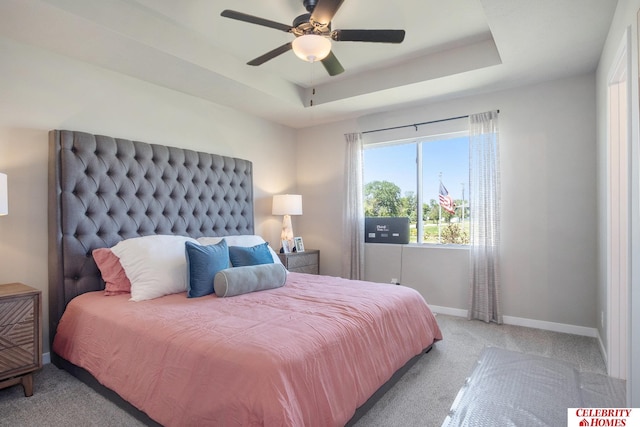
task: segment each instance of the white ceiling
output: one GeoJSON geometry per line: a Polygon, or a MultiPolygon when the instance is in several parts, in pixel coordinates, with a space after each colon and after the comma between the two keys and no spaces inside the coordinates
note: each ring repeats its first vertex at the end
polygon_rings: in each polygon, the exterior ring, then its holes
{"type": "Polygon", "coordinates": [[[345,0],[332,21],[332,29],[405,29],[406,37],[402,44],[333,42],[332,50],[347,71],[330,78],[321,64],[306,63],[288,52],[258,67],[247,66],[246,62],[293,39],[293,35],[273,29],[221,17],[221,10],[230,9],[290,25],[294,17],[306,12],[301,0],[257,1],[216,0],[0,0],[0,35],[44,48],[115,71],[256,115],[277,123],[296,128],[345,119],[449,97],[456,97],[589,72],[596,68],[617,0],[406,0],[394,2],[382,0],[345,0]]]}

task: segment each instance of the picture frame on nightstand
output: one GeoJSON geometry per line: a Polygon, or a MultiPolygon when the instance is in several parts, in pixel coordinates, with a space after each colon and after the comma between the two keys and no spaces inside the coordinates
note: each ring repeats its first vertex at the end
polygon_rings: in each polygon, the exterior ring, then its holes
{"type": "Polygon", "coordinates": [[[294,237],[294,243],[296,252],[304,252],[304,246],[302,237],[294,237]]]}
{"type": "Polygon", "coordinates": [[[282,249],[282,253],[291,253],[292,249],[290,245],[290,241],[288,240],[283,240],[281,241],[282,249]]]}

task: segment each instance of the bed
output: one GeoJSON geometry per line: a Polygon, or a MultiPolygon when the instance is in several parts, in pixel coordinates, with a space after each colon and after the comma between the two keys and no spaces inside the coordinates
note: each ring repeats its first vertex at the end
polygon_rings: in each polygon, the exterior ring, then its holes
{"type": "MultiPolygon", "coordinates": [[[[284,274],[281,284],[264,289],[257,287],[226,298],[215,293],[191,298],[192,287],[177,288],[166,294],[132,302],[140,292],[138,278],[117,248],[135,241],[151,241],[160,261],[166,248],[155,243],[163,239],[179,240],[184,254],[184,238],[206,248],[221,246],[255,248],[252,165],[251,161],[74,131],[50,131],[49,192],[49,311],[52,361],[110,396],[144,421],[168,426],[191,425],[344,425],[354,420],[389,381],[442,337],[436,321],[423,298],[415,291],[405,287],[289,272],[284,274]],[[108,248],[120,254],[121,265],[131,277],[131,291],[105,295],[105,280],[94,259],[94,251],[108,248]]],[[[227,268],[231,277],[244,267],[227,268]]],[[[245,268],[277,268],[265,265],[245,268]]],[[[167,246],[166,254],[176,250],[167,246]]]]}

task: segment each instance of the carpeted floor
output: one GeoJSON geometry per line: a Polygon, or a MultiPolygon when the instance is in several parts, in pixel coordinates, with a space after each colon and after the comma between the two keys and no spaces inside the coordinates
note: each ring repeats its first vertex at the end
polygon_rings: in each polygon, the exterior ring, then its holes
{"type": "Polygon", "coordinates": [[[440,426],[446,417],[458,391],[472,371],[484,348],[490,346],[553,358],[573,363],[580,371],[606,374],[606,368],[596,339],[587,337],[508,325],[485,324],[479,321],[468,321],[464,318],[438,315],[438,321],[443,333],[444,339],[436,344],[431,352],[422,357],[374,407],[357,423],[357,427],[426,426],[440,426]]]}
{"type": "MultiPolygon", "coordinates": [[[[457,393],[472,370],[483,349],[487,346],[491,346],[549,357],[573,363],[580,371],[604,374],[606,370],[596,339],[515,326],[488,324],[445,315],[438,315],[438,321],[443,332],[444,340],[436,344],[431,352],[423,356],[355,425],[359,427],[441,426],[457,393]]],[[[47,364],[34,378],[34,396],[25,399],[20,385],[0,391],[0,426],[141,426],[140,422],[65,372],[47,364]]]]}

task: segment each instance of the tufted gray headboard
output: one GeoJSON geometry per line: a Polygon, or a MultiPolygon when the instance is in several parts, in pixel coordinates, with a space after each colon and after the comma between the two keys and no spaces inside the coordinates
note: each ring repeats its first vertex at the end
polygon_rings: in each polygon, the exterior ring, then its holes
{"type": "Polygon", "coordinates": [[[49,292],[50,338],[52,342],[60,318],[68,302],[79,294],[105,288],[91,253],[93,249],[112,246],[122,239],[153,234],[175,234],[195,237],[246,234],[254,234],[252,165],[250,161],[170,147],[73,131],[55,130],[49,132],[49,292]]]}

